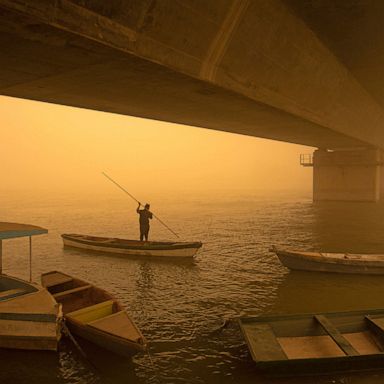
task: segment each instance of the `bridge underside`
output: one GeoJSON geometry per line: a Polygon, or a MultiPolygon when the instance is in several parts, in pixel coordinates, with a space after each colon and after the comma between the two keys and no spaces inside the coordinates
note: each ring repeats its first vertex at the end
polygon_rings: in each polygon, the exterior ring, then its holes
{"type": "Polygon", "coordinates": [[[112,1],[107,5],[101,1],[60,0],[16,1],[0,0],[0,93],[4,95],[173,122],[330,149],[384,146],[384,133],[378,129],[384,121],[381,109],[374,100],[303,22],[278,0],[252,2],[245,0],[215,2],[205,5],[197,1],[112,1]],[[263,41],[254,43],[255,33],[264,31],[263,41]],[[370,135],[366,136],[366,125],[369,125],[370,135]],[[262,29],[255,31],[251,22],[262,29]],[[256,13],[256,9],[264,17],[265,21],[256,13]],[[283,27],[287,28],[285,37],[283,27]]]}
{"type": "Polygon", "coordinates": [[[362,142],[261,103],[256,102],[239,94],[165,68],[157,64],[129,55],[114,51],[94,43],[59,31],[46,28],[50,38],[65,44],[65,46],[48,46],[42,41],[29,41],[14,35],[0,34],[0,50],[4,52],[8,51],[9,55],[0,58],[1,93],[5,95],[121,114],[172,122],[295,143],[300,143],[312,146],[328,147],[361,146],[362,142]],[[15,49],[10,50],[9,45],[11,41],[15,49]]]}
{"type": "Polygon", "coordinates": [[[0,21],[0,51],[8,53],[0,56],[0,93],[5,95],[109,112],[191,125],[253,136],[323,147],[362,146],[361,142],[278,109],[255,101],[235,92],[180,73],[155,63],[102,45],[82,37],[41,24],[35,24],[34,20],[2,11],[0,21]]]}
{"type": "Polygon", "coordinates": [[[126,0],[0,0],[0,94],[10,96],[178,123],[322,148],[315,156],[314,198],[318,200],[346,199],[379,201],[384,193],[382,151],[384,147],[384,41],[383,36],[384,2],[379,0],[352,1],[314,0],[228,0],[212,1],[190,0],[126,0]],[[342,151],[335,155],[325,150],[342,151]]]}

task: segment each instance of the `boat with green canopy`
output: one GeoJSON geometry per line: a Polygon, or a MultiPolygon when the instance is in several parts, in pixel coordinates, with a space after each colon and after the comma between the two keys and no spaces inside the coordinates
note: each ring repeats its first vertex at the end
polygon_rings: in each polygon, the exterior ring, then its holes
{"type": "Polygon", "coordinates": [[[62,316],[61,305],[57,303],[46,289],[39,285],[32,282],[32,236],[44,234],[48,233],[47,229],[33,225],[4,222],[0,222],[0,348],[35,350],[57,350],[60,337],[60,324],[62,316]],[[3,247],[3,241],[22,237],[29,237],[29,272],[30,282],[3,273],[2,263],[3,247]]]}

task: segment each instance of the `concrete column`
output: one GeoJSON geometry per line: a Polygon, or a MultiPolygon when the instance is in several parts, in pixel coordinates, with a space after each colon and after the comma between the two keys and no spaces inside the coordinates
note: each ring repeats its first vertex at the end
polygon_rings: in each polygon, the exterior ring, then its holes
{"type": "Polygon", "coordinates": [[[383,162],[383,152],[377,149],[363,149],[328,151],[319,149],[314,152],[313,159],[313,201],[363,201],[376,202],[384,198],[383,162]]]}

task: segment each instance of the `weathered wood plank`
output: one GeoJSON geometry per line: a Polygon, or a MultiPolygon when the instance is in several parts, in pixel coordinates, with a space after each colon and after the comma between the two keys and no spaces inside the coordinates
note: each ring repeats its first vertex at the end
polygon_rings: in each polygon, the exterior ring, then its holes
{"type": "Polygon", "coordinates": [[[0,338],[7,336],[26,338],[34,337],[39,338],[56,337],[56,322],[47,322],[25,321],[10,320],[6,320],[0,319],[0,338]]]}
{"type": "Polygon", "coordinates": [[[23,289],[17,288],[16,289],[12,289],[4,291],[0,291],[0,299],[13,296],[14,295],[24,292],[27,292],[23,289]]]}
{"type": "Polygon", "coordinates": [[[135,325],[126,312],[127,311],[120,311],[115,313],[108,316],[103,317],[88,323],[88,325],[104,332],[137,342],[142,338],[140,333],[135,325]]]}
{"type": "Polygon", "coordinates": [[[343,351],[346,355],[354,356],[355,355],[359,355],[359,354],[355,349],[349,342],[324,315],[315,315],[314,317],[324,329],[331,337],[343,351]]]}
{"type": "Polygon", "coordinates": [[[41,313],[14,313],[8,312],[10,313],[1,313],[0,311],[0,320],[20,321],[33,322],[51,322],[56,323],[57,318],[57,314],[41,313]]]}
{"type": "Polygon", "coordinates": [[[384,332],[384,317],[376,318],[374,318],[370,316],[366,316],[367,321],[371,322],[384,332]]]}
{"type": "Polygon", "coordinates": [[[258,324],[242,324],[242,328],[245,335],[252,355],[255,361],[263,361],[286,360],[287,357],[277,340],[275,335],[270,325],[265,323],[260,323],[258,324]]]}
{"type": "Polygon", "coordinates": [[[44,286],[47,288],[58,285],[67,283],[73,281],[73,277],[63,274],[59,272],[51,272],[53,273],[48,273],[41,275],[44,280],[44,286]]]}
{"type": "Polygon", "coordinates": [[[384,317],[380,317],[378,318],[372,317],[369,315],[365,316],[365,318],[366,322],[367,321],[373,337],[375,341],[381,352],[383,352],[384,350],[384,317]]]}
{"type": "Polygon", "coordinates": [[[53,314],[57,315],[57,305],[55,301],[49,293],[45,290],[40,290],[40,291],[28,293],[28,294],[16,296],[10,300],[4,300],[0,301],[0,313],[44,313],[53,314]]]}
{"type": "Polygon", "coordinates": [[[112,300],[109,300],[89,306],[80,309],[66,314],[67,318],[75,319],[83,323],[87,323],[110,315],[112,314],[114,301],[112,300]]]}
{"type": "Polygon", "coordinates": [[[60,299],[65,296],[68,295],[86,290],[91,288],[93,286],[91,285],[86,285],[82,286],[68,290],[54,294],[53,293],[53,297],[57,300],[60,299]]]}

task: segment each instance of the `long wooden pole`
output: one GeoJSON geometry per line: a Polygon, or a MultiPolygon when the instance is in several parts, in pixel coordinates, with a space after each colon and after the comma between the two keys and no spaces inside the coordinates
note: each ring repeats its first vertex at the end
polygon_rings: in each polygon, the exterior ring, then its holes
{"type": "MultiPolygon", "coordinates": [[[[104,172],[101,173],[119,188],[122,190],[129,196],[138,203],[141,204],[136,198],[132,195],[124,188],[119,184],[111,178],[104,172]]],[[[158,217],[152,212],[153,216],[154,217],[165,227],[177,237],[179,238],[178,234],[175,232],[168,226],[158,217]]]]}

